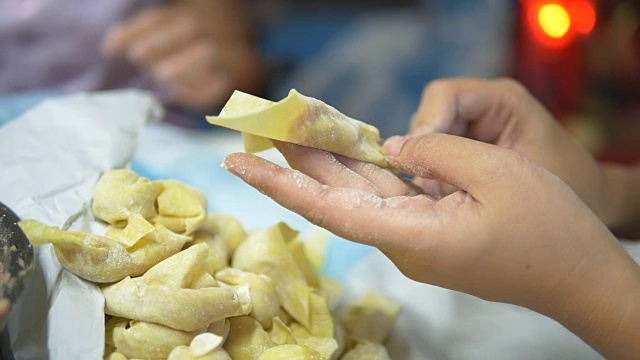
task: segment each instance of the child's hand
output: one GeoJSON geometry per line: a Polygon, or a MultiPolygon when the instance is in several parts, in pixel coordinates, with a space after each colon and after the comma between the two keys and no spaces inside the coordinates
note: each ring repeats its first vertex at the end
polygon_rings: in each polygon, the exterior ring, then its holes
{"type": "Polygon", "coordinates": [[[430,134],[403,141],[396,137],[385,145],[389,163],[410,175],[440,180],[456,186],[459,190],[437,201],[417,192],[415,188],[382,169],[335,157],[327,153],[292,145],[279,146],[291,164],[310,175],[279,167],[255,156],[246,154],[232,154],[225,161],[226,168],[249,184],[298,214],[344,238],[377,247],[390,258],[404,274],[415,280],[471,294],[485,299],[522,305],[555,318],[602,352],[609,352],[608,344],[617,342],[617,335],[640,330],[635,320],[627,324],[624,318],[640,288],[638,267],[599,220],[560,179],[514,151],[471,140],[444,134],[430,134]],[[615,340],[605,335],[604,328],[610,329],[615,340]]]}

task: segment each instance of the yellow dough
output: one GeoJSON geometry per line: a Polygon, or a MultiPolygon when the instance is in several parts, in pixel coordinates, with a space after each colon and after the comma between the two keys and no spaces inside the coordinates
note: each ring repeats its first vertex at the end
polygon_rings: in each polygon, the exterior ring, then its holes
{"type": "Polygon", "coordinates": [[[233,288],[225,286],[194,287],[206,268],[205,262],[209,252],[205,244],[197,244],[157,264],[142,276],[135,278],[128,277],[117,283],[103,287],[102,291],[105,298],[105,314],[160,324],[176,329],[190,332],[205,329],[212,323],[228,317],[248,314],[251,310],[251,302],[248,287],[233,288]]]}
{"type": "Polygon", "coordinates": [[[92,207],[93,213],[95,217],[117,227],[124,227],[127,221],[132,214],[139,214],[146,219],[150,219],[156,215],[155,200],[162,190],[162,185],[139,176],[133,171],[125,169],[117,169],[105,173],[98,181],[94,189],[92,207]]]}
{"type": "Polygon", "coordinates": [[[250,292],[252,304],[252,310],[249,315],[261,323],[264,328],[268,330],[271,325],[272,319],[278,315],[280,311],[280,304],[274,283],[272,279],[266,275],[247,272],[231,268],[227,268],[216,273],[215,278],[220,281],[233,285],[248,285],[250,292]]]}
{"type": "Polygon", "coordinates": [[[295,339],[298,344],[303,345],[312,349],[319,353],[324,359],[334,358],[334,355],[338,349],[339,345],[336,339],[332,337],[320,336],[313,335],[305,328],[299,324],[294,322],[290,326],[295,339]]]}
{"type": "Polygon", "coordinates": [[[182,183],[174,180],[168,180],[159,182],[163,187],[157,198],[158,214],[153,220],[153,222],[162,224],[174,232],[189,235],[199,228],[199,227],[205,220],[207,216],[207,200],[205,194],[182,183]]]}
{"type": "Polygon", "coordinates": [[[285,310],[297,321],[306,327],[310,327],[310,317],[309,300],[311,289],[306,282],[305,277],[288,248],[287,243],[293,240],[297,234],[282,222],[269,228],[251,235],[239,245],[234,254],[232,261],[232,267],[244,271],[267,275],[274,281],[279,300],[285,310]]]}
{"type": "Polygon", "coordinates": [[[220,238],[226,245],[229,255],[232,255],[237,247],[246,237],[246,232],[241,222],[233,216],[221,214],[210,214],[201,225],[200,230],[205,231],[220,238]]]}
{"type": "Polygon", "coordinates": [[[272,320],[272,325],[269,331],[271,339],[278,345],[291,344],[297,344],[296,340],[291,329],[278,317],[274,317],[272,320]]]}
{"type": "Polygon", "coordinates": [[[271,339],[269,335],[256,320],[248,316],[230,317],[231,327],[229,335],[224,345],[224,348],[234,360],[253,360],[264,351],[277,345],[271,339]]]}
{"type": "Polygon", "coordinates": [[[242,132],[246,151],[255,152],[265,150],[273,146],[268,138],[320,149],[383,167],[387,166],[380,144],[379,130],[375,127],[349,117],[319,100],[302,95],[295,90],[291,90],[286,98],[276,103],[241,92],[235,91],[221,112],[219,116],[208,116],[207,120],[213,124],[237,130],[242,132]]]}
{"type": "Polygon", "coordinates": [[[353,338],[364,340],[376,343],[383,343],[390,334],[400,310],[400,304],[397,302],[379,293],[371,292],[367,292],[361,297],[351,301],[342,308],[338,315],[338,319],[353,338]]]}
{"type": "Polygon", "coordinates": [[[319,360],[323,359],[320,354],[316,351],[308,347],[302,345],[292,344],[286,344],[270,348],[260,354],[257,360],[276,360],[285,359],[308,360],[319,360]]]}
{"type": "Polygon", "coordinates": [[[127,248],[118,241],[108,237],[95,235],[88,233],[61,230],[57,227],[45,225],[34,220],[25,220],[18,223],[34,246],[50,243],[54,246],[57,258],[64,268],[87,280],[102,283],[106,283],[118,281],[130,276],[141,275],[155,264],[180,251],[184,244],[189,238],[172,232],[161,225],[157,225],[152,232],[146,235],[132,246],[127,248]]]}
{"type": "Polygon", "coordinates": [[[370,342],[363,342],[358,344],[353,348],[345,353],[340,360],[392,360],[388,353],[384,345],[376,343],[370,342]]]}
{"type": "Polygon", "coordinates": [[[192,246],[198,244],[205,244],[209,250],[209,256],[205,261],[207,265],[207,270],[210,274],[214,274],[218,271],[223,269],[229,266],[229,252],[227,244],[219,235],[214,235],[207,231],[199,230],[193,234],[193,240],[190,244],[192,246]]]}
{"type": "Polygon", "coordinates": [[[124,355],[128,358],[153,359],[167,358],[173,348],[182,345],[188,345],[196,335],[195,333],[177,330],[161,325],[147,322],[133,321],[117,317],[112,317],[106,324],[106,343],[117,348],[118,352],[124,355]]]}
{"type": "Polygon", "coordinates": [[[167,359],[170,360],[231,360],[231,358],[227,352],[221,347],[225,340],[221,337],[215,334],[206,332],[196,336],[191,342],[189,346],[181,345],[172,350],[167,359]]]}

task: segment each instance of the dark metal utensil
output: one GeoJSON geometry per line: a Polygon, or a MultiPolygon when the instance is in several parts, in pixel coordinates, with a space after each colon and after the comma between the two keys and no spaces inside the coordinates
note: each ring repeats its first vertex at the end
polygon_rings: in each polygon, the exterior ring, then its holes
{"type": "Polygon", "coordinates": [[[23,232],[17,224],[20,219],[17,215],[0,201],[0,331],[4,328],[10,311],[12,306],[26,285],[33,271],[34,265],[34,252],[32,246],[23,232]]]}

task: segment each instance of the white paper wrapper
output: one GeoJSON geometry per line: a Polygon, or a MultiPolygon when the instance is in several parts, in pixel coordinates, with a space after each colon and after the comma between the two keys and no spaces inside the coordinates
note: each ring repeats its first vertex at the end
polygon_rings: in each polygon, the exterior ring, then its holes
{"type": "MultiPolygon", "coordinates": [[[[110,169],[127,166],[133,156],[139,134],[146,122],[163,114],[159,104],[149,93],[131,90],[61,96],[47,101],[0,128],[0,200],[11,208],[23,219],[29,218],[66,229],[95,230],[89,206],[94,186],[101,174],[110,169]]],[[[36,269],[27,287],[11,312],[8,326],[15,359],[101,359],[103,354],[104,336],[103,298],[97,287],[61,269],[51,246],[47,245],[36,248],[36,269]]]]}

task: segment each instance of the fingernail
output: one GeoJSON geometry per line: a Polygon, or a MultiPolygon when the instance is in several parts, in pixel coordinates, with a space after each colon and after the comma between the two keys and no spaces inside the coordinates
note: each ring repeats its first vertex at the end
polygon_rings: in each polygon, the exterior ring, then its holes
{"type": "Polygon", "coordinates": [[[234,167],[234,165],[228,161],[230,155],[226,156],[228,157],[225,157],[220,165],[221,167],[230,172],[233,172],[231,171],[234,167]]]}
{"type": "Polygon", "coordinates": [[[385,155],[390,156],[395,156],[399,155],[401,149],[404,143],[406,142],[407,138],[402,136],[392,136],[386,140],[383,146],[383,151],[385,155]]]}

